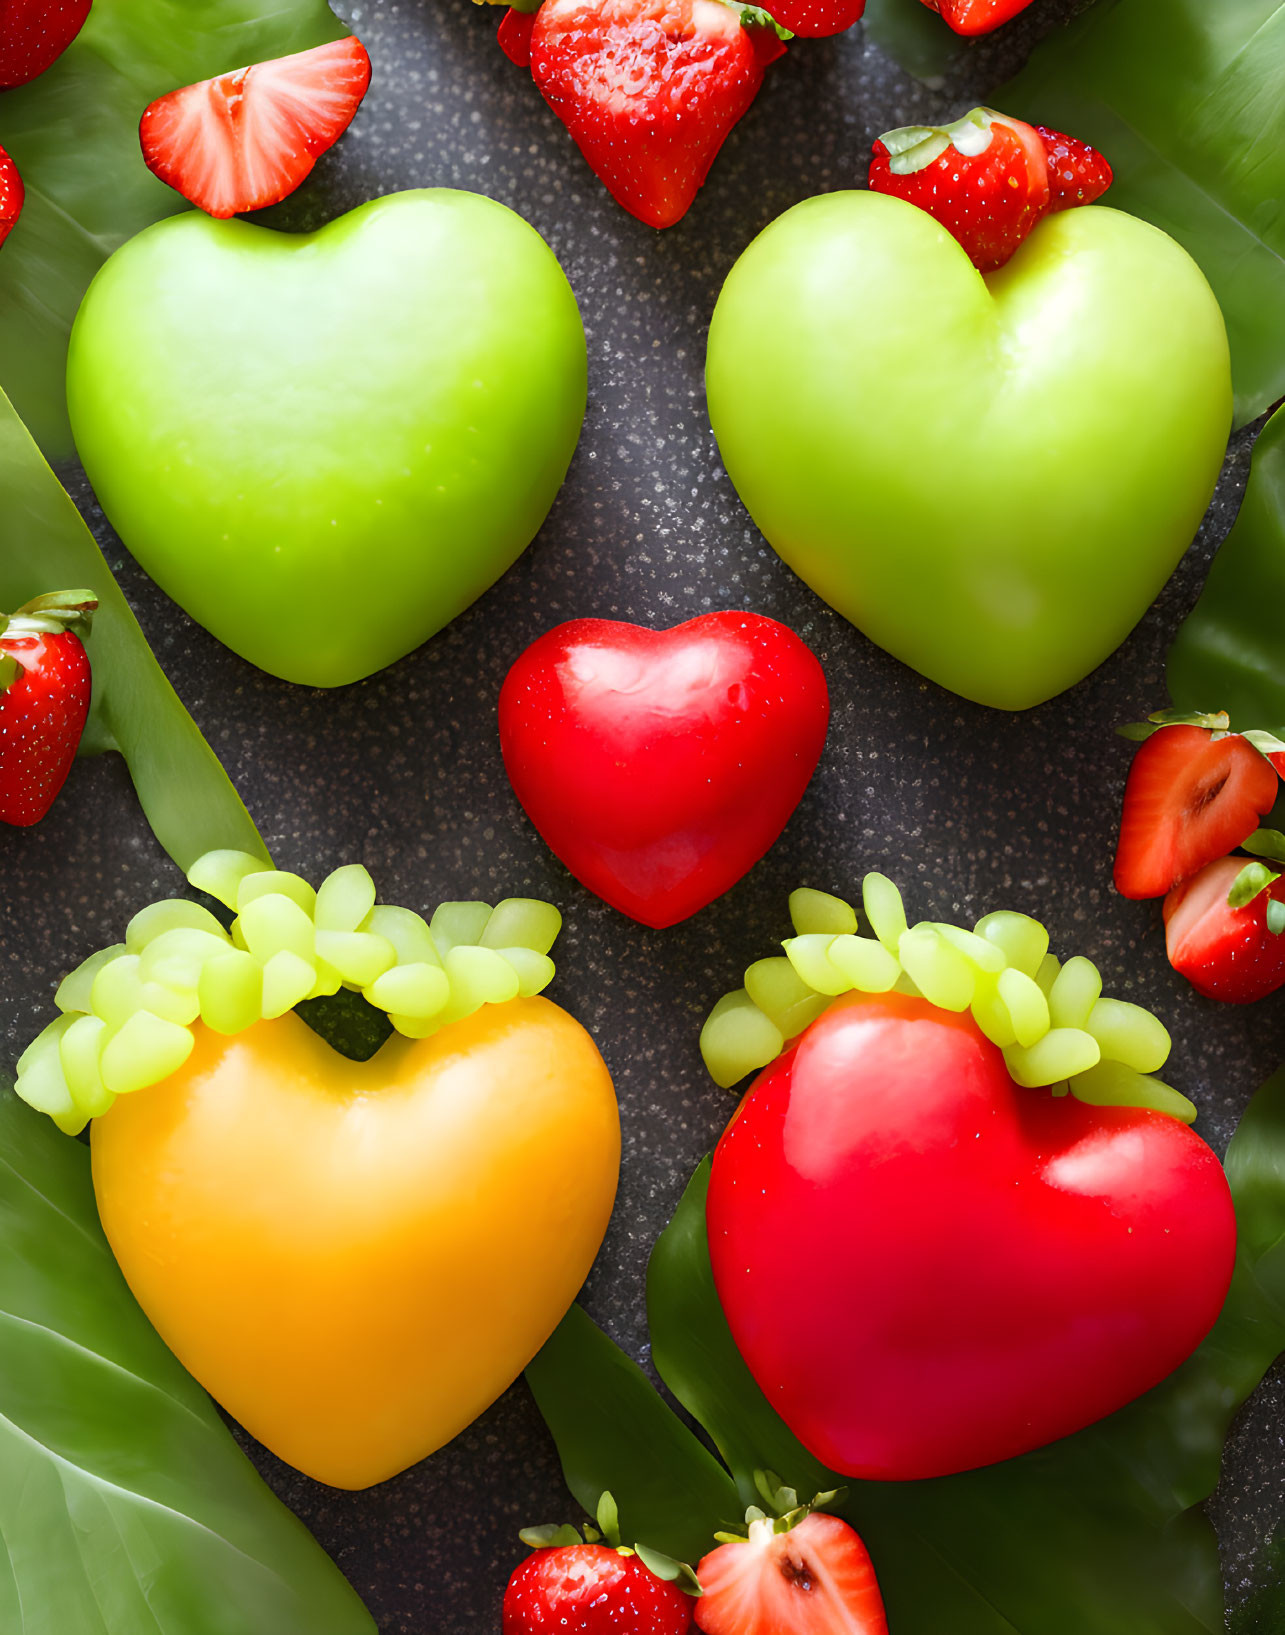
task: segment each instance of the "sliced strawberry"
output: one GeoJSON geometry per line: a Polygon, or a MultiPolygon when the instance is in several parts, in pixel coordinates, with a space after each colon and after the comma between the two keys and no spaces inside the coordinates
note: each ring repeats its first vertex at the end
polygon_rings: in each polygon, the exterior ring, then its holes
{"type": "Polygon", "coordinates": [[[1093,202],[1111,184],[1111,169],[1096,151],[1075,139],[979,107],[951,125],[940,127],[914,126],[891,131],[874,144],[869,176],[870,189],[905,199],[928,212],[959,241],[979,271],[990,272],[1007,262],[1042,218],[1051,212],[1093,202]]]}
{"type": "Polygon", "coordinates": [[[776,23],[796,35],[807,38],[829,37],[848,29],[864,15],[866,0],[774,0],[768,8],[776,23]]]}
{"type": "Polygon", "coordinates": [[[0,91],[28,83],[44,72],[59,58],[80,32],[90,12],[92,0],[0,0],[0,91]]]}
{"type": "Polygon", "coordinates": [[[1274,934],[1268,923],[1268,903],[1285,904],[1285,878],[1279,879],[1242,907],[1231,907],[1228,896],[1248,860],[1242,857],[1225,857],[1206,865],[1200,872],[1175,887],[1165,900],[1166,949],[1171,965],[1205,996],[1231,1003],[1251,1003],[1285,986],[1285,934],[1274,934]]]}
{"type": "Polygon", "coordinates": [[[497,36],[501,48],[507,57],[518,67],[530,68],[531,36],[536,14],[509,7],[499,26],[497,36]]]}
{"type": "Polygon", "coordinates": [[[97,601],[88,591],[75,591],[39,597],[8,619],[0,617],[0,823],[29,827],[44,817],[69,774],[85,726],[91,698],[91,668],[81,637],[88,632],[97,601]]]}
{"type": "Polygon", "coordinates": [[[882,1600],[868,1552],[854,1529],[836,1517],[814,1511],[785,1532],[778,1532],[772,1519],[751,1522],[748,1541],[725,1543],[702,1560],[696,1572],[704,1593],[695,1606],[696,1625],[707,1635],[886,1635],[887,1627],[882,1600]]]}
{"type": "Polygon", "coordinates": [[[6,151],[0,146],[0,244],[3,244],[17,223],[25,202],[25,189],[18,169],[6,151]]]}
{"type": "Polygon", "coordinates": [[[955,32],[967,36],[980,35],[994,30],[1026,8],[1032,0],[922,0],[930,9],[937,11],[955,32]]]}
{"type": "Polygon", "coordinates": [[[1216,735],[1191,724],[1164,726],[1140,744],[1127,779],[1114,874],[1116,887],[1125,898],[1141,899],[1160,896],[1216,859],[1223,858],[1252,834],[1276,800],[1280,780],[1273,765],[1242,736],[1216,735]]]}
{"type": "Polygon", "coordinates": [[[545,0],[536,13],[530,43],[530,67],[538,87],[609,191],[631,213],[654,228],[668,227],[685,215],[726,137],[757,95],[766,66],[785,50],[774,29],[720,0],[545,0]]]}
{"type": "Polygon", "coordinates": [[[370,84],[371,66],[366,50],[355,36],[314,49],[240,69],[170,93],[151,104],[142,116],[140,135],[145,161],[157,176],[212,216],[224,218],[277,203],[295,190],[311,172],[318,157],[331,147],[349,126],[370,84]]]}
{"type": "Polygon", "coordinates": [[[1113,182],[1113,170],[1102,154],[1078,139],[1042,126],[1036,126],[1037,131],[1044,143],[1047,155],[1050,193],[1049,213],[1054,213],[1077,206],[1092,204],[1106,192],[1113,182]]]}
{"type": "Polygon", "coordinates": [[[515,1570],[506,1589],[502,1611],[502,1635],[625,1635],[684,1635],[691,1625],[691,1599],[679,1589],[655,1576],[636,1555],[602,1544],[582,1544],[536,1550],[515,1570]]]}

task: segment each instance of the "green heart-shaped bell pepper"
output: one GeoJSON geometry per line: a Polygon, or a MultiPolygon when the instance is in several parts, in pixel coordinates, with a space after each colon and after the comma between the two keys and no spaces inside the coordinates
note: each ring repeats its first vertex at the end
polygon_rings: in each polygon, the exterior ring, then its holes
{"type": "Polygon", "coordinates": [[[149,228],[114,254],[90,287],[72,334],[68,399],[78,448],[105,511],[138,561],[194,618],[249,661],[290,681],[330,687],[366,676],[419,645],[480,595],[519,555],[541,526],[573,455],[586,405],[586,349],[575,298],[554,256],[534,230],[499,203],[463,191],[431,190],[391,195],[363,206],[312,235],[286,235],[254,225],[188,213],[149,228]]]}

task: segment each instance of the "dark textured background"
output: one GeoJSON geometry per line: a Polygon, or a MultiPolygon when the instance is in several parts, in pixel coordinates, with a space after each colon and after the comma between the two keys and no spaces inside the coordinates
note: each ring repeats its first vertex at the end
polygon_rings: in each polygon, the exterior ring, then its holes
{"type": "MultiPolygon", "coordinates": [[[[384,674],[335,694],[293,689],[251,669],[186,620],[127,559],[78,474],[68,477],[167,671],[245,797],[279,865],[317,877],[346,860],[367,862],[386,900],[431,906],[439,897],[549,895],[566,913],[554,995],[592,1029],[616,1077],[626,1150],[617,1214],[584,1296],[590,1310],[633,1355],[646,1355],[641,1283],[648,1249],[730,1109],[702,1071],[696,1040],[706,1008],[786,932],[786,894],[800,882],[845,892],[871,867],[898,878],[914,915],[971,917],[999,905],[1042,915],[1058,951],[1092,954],[1113,991],[1156,1007],[1176,1036],[1172,1078],[1203,1106],[1201,1130],[1221,1148],[1251,1092],[1285,1056],[1285,1010],[1270,1001],[1248,1013],[1203,1002],[1167,968],[1157,908],[1121,901],[1109,887],[1114,827],[1130,751],[1111,729],[1164,703],[1163,654],[1241,500],[1250,438],[1238,437],[1205,531],[1125,649],[1069,695],[1017,718],[959,702],[878,652],[781,566],[747,519],[720,465],[704,411],[702,377],[705,327],[723,276],[752,236],[783,209],[813,193],[859,183],[872,138],[898,123],[952,116],[984,98],[1071,9],[1070,0],[1041,0],[999,36],[977,46],[940,91],[920,86],[853,33],[793,47],[729,142],[689,217],[659,236],[614,206],[523,74],[493,44],[499,13],[457,0],[362,0],[344,9],[374,57],[375,85],[350,134],[300,196],[274,215],[280,225],[313,225],[382,192],[434,183],[479,190],[519,210],[554,246],[579,297],[589,341],[590,409],[574,467],[541,537],[501,583],[425,648],[384,674]],[[493,721],[499,683],[522,646],[560,619],[597,614],[661,626],[715,607],[747,607],[782,618],[814,646],[829,675],[835,713],[822,768],[779,844],[746,880],[689,924],[657,934],[623,920],[569,879],[526,823],[505,782],[493,721]]],[[[521,1524],[571,1516],[552,1447],[520,1383],[460,1439],[425,1464],[365,1495],[324,1490],[250,1446],[267,1480],[319,1535],[390,1633],[468,1635],[493,1630],[521,1524]]],[[[0,929],[6,1066],[45,1019],[56,978],[176,879],[134,804],[121,761],[84,762],[41,827],[0,835],[6,909],[0,929]]],[[[1233,1595],[1240,1593],[1254,1550],[1284,1510],[1278,1375],[1243,1415],[1215,1507],[1233,1595]]]]}

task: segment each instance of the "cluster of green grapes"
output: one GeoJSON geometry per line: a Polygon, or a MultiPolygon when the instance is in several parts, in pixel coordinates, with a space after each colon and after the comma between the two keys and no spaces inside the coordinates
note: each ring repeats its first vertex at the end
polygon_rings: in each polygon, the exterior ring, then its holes
{"type": "Polygon", "coordinates": [[[443,903],[429,921],[407,908],[377,905],[374,881],[361,864],[336,869],[316,890],[298,875],[271,869],[262,858],[235,851],[214,851],[199,859],[187,875],[191,883],[235,912],[230,930],[209,910],[187,899],[162,900],[142,910],[128,923],[124,942],[97,952],[63,980],[54,1000],[63,1014],[35,1039],[18,1062],[17,1093],[73,1135],[111,1106],[116,1097],[160,1082],[182,1066],[194,1047],[192,1024],[199,1020],[218,1033],[233,1034],[285,1013],[304,1000],[351,988],[389,1015],[395,1030],[420,1039],[488,1004],[541,993],[555,974],[549,952],[563,923],[556,907],[533,899],[443,903]]]}
{"type": "Polygon", "coordinates": [[[970,1011],[980,1030],[1002,1051],[1012,1078],[1022,1087],[1047,1087],[1090,1104],[1149,1107],[1191,1123],[1197,1110],[1185,1096],[1150,1075],[1163,1066],[1172,1045],[1167,1030],[1149,1010],[1102,995],[1102,977],[1092,961],[1078,955],[1063,963],[1049,952],[1049,933],[1039,921],[1014,911],[986,914],[970,931],[946,923],[925,921],[909,926],[900,892],[887,877],[875,872],[864,877],[861,900],[873,937],[859,937],[857,912],[843,899],[807,888],[793,892],[788,903],[796,935],[783,943],[785,957],[765,958],[747,968],[744,987],[718,1001],[701,1032],[701,1050],[712,1077],[724,1089],[769,1064],[841,994],[899,992],[919,996],[950,1012],[970,1011]]]}

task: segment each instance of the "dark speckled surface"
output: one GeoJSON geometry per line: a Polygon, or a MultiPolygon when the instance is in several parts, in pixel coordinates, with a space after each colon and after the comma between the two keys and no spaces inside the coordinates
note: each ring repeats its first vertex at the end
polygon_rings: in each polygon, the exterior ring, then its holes
{"type": "MultiPolygon", "coordinates": [[[[1041,913],[1059,950],[1091,953],[1115,991],[1154,1005],[1176,1036],[1174,1079],[1202,1104],[1204,1133],[1221,1147],[1253,1088],[1285,1057],[1285,1010],[1270,1002],[1249,1014],[1203,1002],[1168,970],[1155,907],[1121,902],[1108,884],[1113,831],[1129,751],[1111,729],[1163,702],[1163,653],[1240,501],[1250,440],[1237,438],[1211,516],[1189,556],[1124,650],[1068,696],[1017,718],[960,703],[887,658],[810,594],[776,559],[746,518],[721,468],[705,416],[701,380],[705,326],[723,275],[754,232],[800,197],[860,181],[870,140],[889,126],[963,111],[1016,68],[1032,41],[1071,10],[1065,0],[1040,0],[937,93],[913,82],[854,33],[792,49],[730,141],[689,218],[661,237],[619,212],[590,174],[530,83],[493,46],[496,16],[458,0],[361,0],[346,10],[373,52],[376,84],[348,138],[280,217],[282,225],[312,224],[384,191],[435,183],[480,190],[520,210],[554,245],[579,297],[589,338],[590,407],[578,457],[541,538],[494,590],[427,647],[371,681],[330,695],[292,689],[247,667],[180,614],[128,560],[75,474],[69,478],[168,672],[242,791],[279,863],[314,876],[346,860],[366,861],[387,900],[428,906],[441,896],[548,894],[566,911],[555,995],[592,1029],[615,1075],[624,1117],[625,1155],[618,1211],[584,1297],[591,1312],[637,1357],[646,1354],[640,1284],[648,1249],[730,1109],[702,1072],[695,1041],[706,1007],[784,933],[787,891],[801,882],[842,891],[875,866],[901,880],[914,911],[970,917],[998,905],[1041,913]],[[785,620],[815,646],[835,699],[831,737],[816,780],[777,847],[747,880],[689,924],[660,934],[627,923],[577,886],[545,850],[509,794],[493,725],[499,682],[521,647],[561,618],[596,614],[662,625],[717,607],[750,607],[785,620]]],[[[335,1555],[388,1633],[466,1635],[494,1629],[519,1525],[569,1514],[552,1448],[521,1384],[452,1445],[403,1477],[361,1496],[323,1490],[250,1446],[263,1474],[335,1555]]],[[[7,911],[0,926],[6,1065],[42,1020],[58,975],[176,878],[134,805],[123,764],[111,758],[81,765],[49,819],[35,831],[0,834],[7,911]]],[[[1215,1508],[1234,1594],[1256,1546],[1285,1509],[1276,1378],[1243,1415],[1215,1508]]]]}

